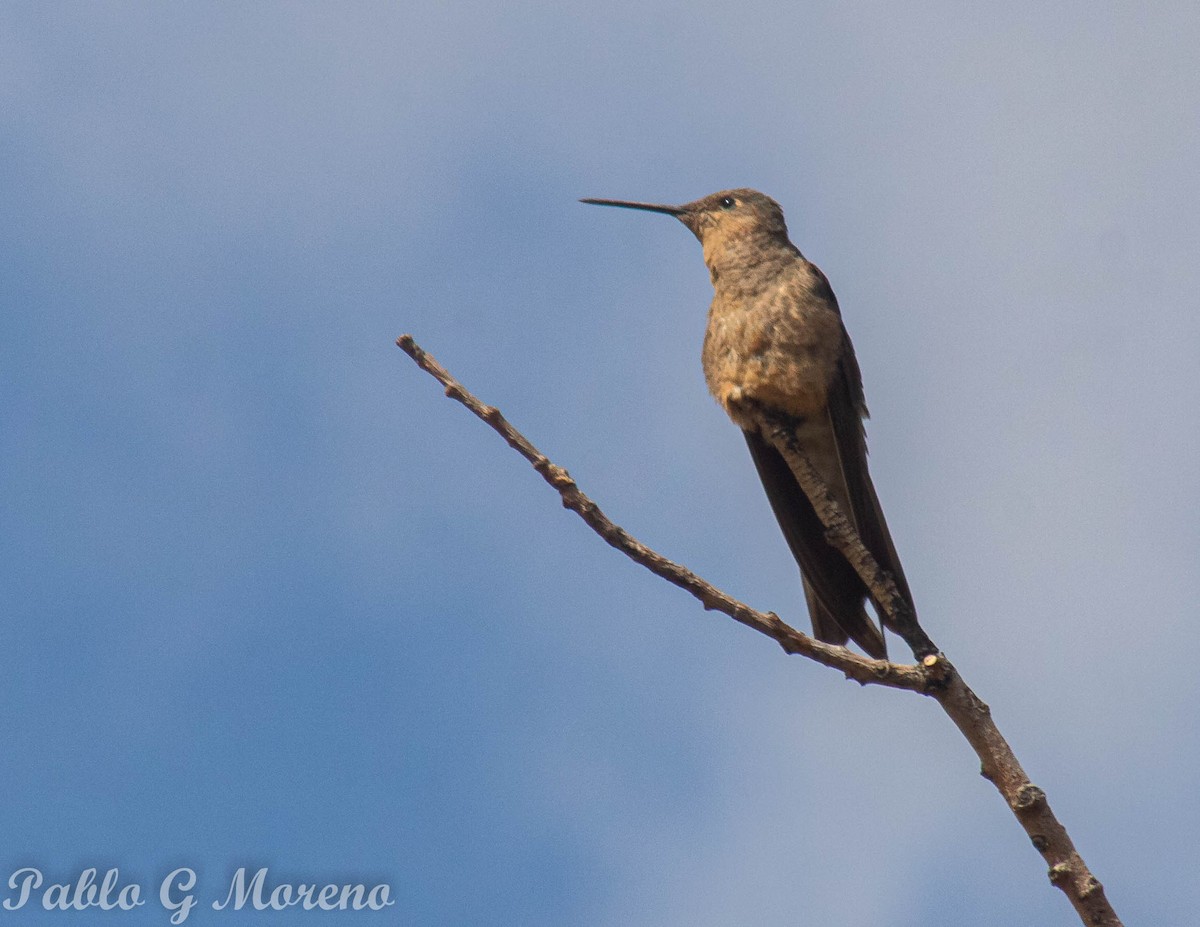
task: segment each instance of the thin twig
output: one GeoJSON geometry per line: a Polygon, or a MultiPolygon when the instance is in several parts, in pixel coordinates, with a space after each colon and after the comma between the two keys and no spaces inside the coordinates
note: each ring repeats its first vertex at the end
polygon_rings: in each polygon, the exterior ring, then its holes
{"type": "Polygon", "coordinates": [[[940,653],[921,627],[910,605],[900,593],[891,575],[882,569],[867,549],[858,534],[815,468],[802,451],[798,442],[793,420],[775,415],[755,405],[746,407],[746,411],[757,419],[760,431],[783,456],[825,528],[827,542],[838,550],[856,571],[876,601],[881,603],[889,619],[888,625],[900,633],[918,660],[940,653]]]}
{"type": "Polygon", "coordinates": [[[1064,828],[1051,811],[1044,792],[1030,781],[1012,750],[992,720],[989,707],[977,697],[920,626],[913,611],[896,586],[892,577],[874,559],[810,461],[800,449],[792,422],[782,420],[761,409],[747,409],[758,418],[760,430],[782,454],[825,527],[827,541],[844,555],[891,619],[924,667],[939,674],[940,685],[929,684],[925,692],[937,700],[982,760],[981,773],[995,785],[1050,866],[1050,880],[1068,895],[1085,924],[1119,924],[1103,894],[1102,887],[1085,865],[1064,828]]]}
{"type": "Polygon", "coordinates": [[[532,466],[560,494],[563,506],[575,512],[608,543],[654,573],[695,596],[706,610],[716,610],[776,640],[786,652],[803,654],[823,664],[842,671],[846,676],[859,682],[909,689],[922,689],[926,684],[926,675],[920,667],[894,664],[858,655],[842,647],[821,642],[792,628],[773,613],[758,611],[735,599],[691,572],[642,544],[608,519],[596,504],[581,491],[566,470],[554,464],[542,454],[493,407],[484,404],[467,390],[406,334],[396,342],[416,363],[444,386],[446,395],[459,402],[491,427],[532,466]]]}
{"type": "Polygon", "coordinates": [[[1089,871],[1063,826],[1052,813],[1043,790],[1032,784],[993,721],[988,707],[972,692],[953,667],[920,630],[889,577],[870,556],[809,463],[793,443],[776,434],[773,442],[784,454],[827,527],[830,541],[845,555],[900,626],[910,620],[906,640],[923,658],[919,667],[871,659],[816,640],[789,626],[772,612],[760,612],[731,597],[683,567],[657,554],[609,520],[592,500],[582,493],[566,470],[552,463],[506,420],[499,410],[478,400],[406,334],[396,343],[424,370],[442,384],[448,397],[456,400],[489,425],[559,492],[563,506],[577,513],[605,541],[657,575],[694,595],[707,610],[717,610],[777,641],[787,653],[800,653],[863,684],[876,684],[928,694],[938,702],[980,757],[982,774],[996,786],[1048,864],[1050,881],[1066,894],[1085,927],[1122,927],[1099,882],[1089,871]]]}

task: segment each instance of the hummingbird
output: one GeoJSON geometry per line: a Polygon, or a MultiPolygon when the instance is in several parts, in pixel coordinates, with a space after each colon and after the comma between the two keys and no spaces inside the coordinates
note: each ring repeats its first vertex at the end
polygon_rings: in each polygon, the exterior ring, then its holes
{"type": "Polygon", "coordinates": [[[876,562],[888,572],[915,617],[911,595],[868,470],[864,420],[868,417],[860,369],[835,296],[826,276],[790,241],[782,209],[775,200],[755,190],[743,188],[718,192],[679,206],[585,197],[584,203],[674,215],[699,239],[714,290],[702,351],[702,364],[708,389],[743,434],[772,509],[799,570],[815,638],[839,646],[852,640],[869,656],[886,660],[887,651],[882,626],[868,616],[864,603],[870,599],[881,622],[890,627],[889,616],[842,554],[826,541],[824,526],[783,456],[763,432],[758,408],[792,428],[797,446],[814,467],[876,562]]]}

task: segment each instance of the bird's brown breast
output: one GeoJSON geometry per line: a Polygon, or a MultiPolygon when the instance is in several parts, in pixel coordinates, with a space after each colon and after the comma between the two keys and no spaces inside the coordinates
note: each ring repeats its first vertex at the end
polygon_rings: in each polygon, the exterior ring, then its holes
{"type": "Polygon", "coordinates": [[[816,284],[816,277],[801,260],[763,286],[741,284],[722,275],[709,314],[702,358],[708,388],[734,421],[743,427],[754,427],[738,405],[749,400],[802,419],[825,411],[827,393],[843,348],[841,320],[835,308],[816,284]]]}

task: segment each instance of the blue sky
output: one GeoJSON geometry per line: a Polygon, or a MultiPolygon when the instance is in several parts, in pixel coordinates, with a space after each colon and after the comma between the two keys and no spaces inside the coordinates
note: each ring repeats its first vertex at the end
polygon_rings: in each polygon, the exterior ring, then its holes
{"type": "MultiPolygon", "coordinates": [[[[1194,4],[1014,4],[1001,11],[945,3],[449,4],[5,4],[0,10],[0,593],[2,617],[0,876],[35,865],[53,882],[116,865],[149,903],[105,923],[166,924],[156,885],[176,865],[197,869],[202,904],[187,922],[589,925],[1074,924],[1074,915],[961,739],[932,703],[901,693],[859,688],[700,607],[602,545],[495,436],[453,404],[392,343],[405,331],[505,413],[630,532],[746,601],[808,627],[798,582],[738,433],[705,393],[698,357],[710,289],[695,240],[669,218],[580,207],[580,195],[683,202],[725,187],[757,186],[783,203],[795,242],[831,277],[865,373],[873,473],[926,627],[982,695],[1128,923],[1185,924],[1196,907],[1198,624],[1200,201],[1200,12],[1194,4]],[[267,866],[280,881],[388,882],[398,903],[385,914],[238,914],[207,909],[238,866],[267,866]]],[[[102,916],[37,910],[0,921],[93,924],[102,916]]]]}

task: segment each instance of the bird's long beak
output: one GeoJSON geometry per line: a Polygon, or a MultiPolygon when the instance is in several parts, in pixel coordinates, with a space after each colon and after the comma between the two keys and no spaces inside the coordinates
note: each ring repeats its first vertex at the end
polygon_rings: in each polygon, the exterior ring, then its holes
{"type": "Polygon", "coordinates": [[[605,199],[584,198],[579,201],[588,204],[626,208],[657,212],[679,217],[686,211],[681,207],[677,206],[605,199]]]}

